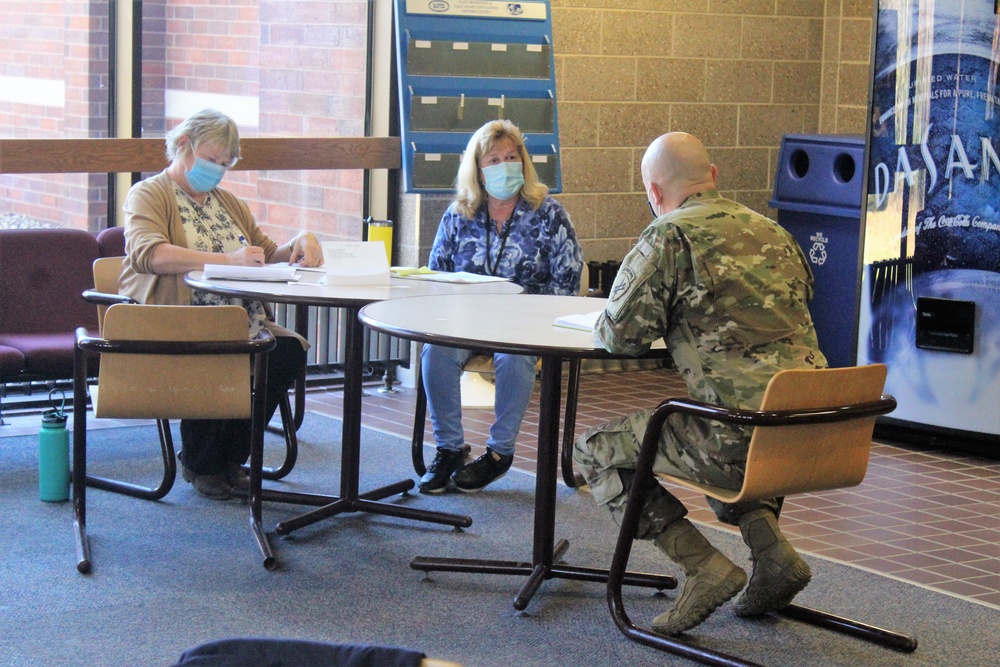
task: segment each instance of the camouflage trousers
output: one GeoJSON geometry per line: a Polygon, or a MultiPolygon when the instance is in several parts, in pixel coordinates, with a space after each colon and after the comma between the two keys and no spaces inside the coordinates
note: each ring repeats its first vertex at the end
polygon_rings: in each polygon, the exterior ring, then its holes
{"type": "MultiPolygon", "coordinates": [[[[661,435],[653,470],[726,488],[739,489],[742,484],[748,439],[740,429],[708,424],[702,420],[685,415],[675,414],[668,419],[661,435]]],[[[575,442],[573,458],[590,487],[596,502],[607,506],[616,522],[621,522],[647,422],[652,410],[643,410],[588,430],[575,442]]],[[[653,539],[670,524],[684,517],[687,511],[683,504],[659,484],[655,482],[648,490],[636,535],[636,539],[653,539]]],[[[750,511],[766,507],[779,514],[781,499],[730,504],[707,498],[709,504],[721,522],[737,526],[741,516],[750,511]]]]}

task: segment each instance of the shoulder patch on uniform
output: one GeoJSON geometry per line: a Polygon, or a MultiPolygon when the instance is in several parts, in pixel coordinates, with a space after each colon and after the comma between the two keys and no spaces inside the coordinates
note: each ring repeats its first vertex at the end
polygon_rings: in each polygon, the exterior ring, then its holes
{"type": "Polygon", "coordinates": [[[612,290],[609,296],[609,300],[613,301],[630,290],[635,281],[635,276],[634,272],[631,268],[626,266],[620,269],[617,276],[612,290]]]}
{"type": "Polygon", "coordinates": [[[621,267],[616,278],[606,309],[607,316],[614,322],[618,324],[625,310],[633,303],[633,293],[644,285],[646,281],[655,270],[656,266],[640,253],[633,253],[621,267]]]}

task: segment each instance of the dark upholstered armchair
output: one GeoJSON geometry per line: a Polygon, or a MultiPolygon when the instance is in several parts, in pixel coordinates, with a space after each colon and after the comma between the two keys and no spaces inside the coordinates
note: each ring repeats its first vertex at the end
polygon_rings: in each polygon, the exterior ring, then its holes
{"type": "Polygon", "coordinates": [[[0,383],[64,379],[72,378],[75,329],[81,327],[97,333],[97,312],[79,296],[92,285],[92,264],[100,255],[100,245],[94,234],[77,229],[0,229],[0,365],[0,383]]]}

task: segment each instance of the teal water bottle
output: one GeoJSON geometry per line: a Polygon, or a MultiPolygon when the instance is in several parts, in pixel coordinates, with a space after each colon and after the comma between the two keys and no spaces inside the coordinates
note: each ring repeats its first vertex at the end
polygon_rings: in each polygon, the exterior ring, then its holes
{"type": "Polygon", "coordinates": [[[39,496],[42,501],[54,502],[68,500],[70,476],[69,461],[69,435],[66,427],[67,417],[64,411],[65,394],[63,394],[61,406],[56,407],[51,394],[57,390],[53,389],[49,394],[49,398],[53,405],[53,409],[45,412],[42,418],[42,425],[39,435],[39,496]]]}

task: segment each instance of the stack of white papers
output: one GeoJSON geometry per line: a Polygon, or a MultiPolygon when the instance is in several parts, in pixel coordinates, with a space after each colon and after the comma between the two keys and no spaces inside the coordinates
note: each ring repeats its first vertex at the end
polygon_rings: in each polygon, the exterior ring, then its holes
{"type": "Polygon", "coordinates": [[[293,282],[298,280],[295,267],[286,265],[280,266],[252,266],[205,264],[203,274],[206,279],[217,279],[272,282],[293,282]]]}
{"type": "Polygon", "coordinates": [[[593,331],[595,325],[599,316],[603,311],[594,311],[594,312],[583,314],[570,314],[557,317],[553,323],[554,326],[585,331],[593,331]]]}

